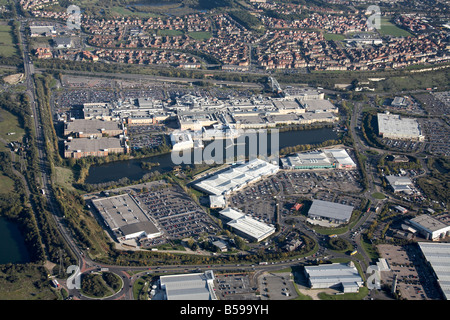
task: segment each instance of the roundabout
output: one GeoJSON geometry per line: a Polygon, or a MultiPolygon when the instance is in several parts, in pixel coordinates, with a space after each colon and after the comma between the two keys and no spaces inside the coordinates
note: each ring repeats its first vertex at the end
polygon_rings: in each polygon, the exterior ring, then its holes
{"type": "Polygon", "coordinates": [[[88,299],[94,299],[98,300],[109,299],[114,299],[115,296],[121,292],[124,287],[124,282],[122,278],[117,274],[113,272],[109,271],[90,271],[89,273],[85,273],[81,275],[81,286],[79,289],[79,293],[83,298],[88,299]]]}

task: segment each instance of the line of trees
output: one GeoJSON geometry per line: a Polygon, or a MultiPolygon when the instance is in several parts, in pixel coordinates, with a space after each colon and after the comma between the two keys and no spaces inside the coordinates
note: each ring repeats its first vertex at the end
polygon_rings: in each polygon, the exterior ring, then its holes
{"type": "Polygon", "coordinates": [[[61,257],[67,265],[74,263],[74,259],[69,249],[63,240],[50,213],[46,199],[41,193],[41,182],[38,153],[36,143],[36,138],[34,128],[34,124],[31,117],[32,114],[28,96],[23,93],[12,94],[3,92],[0,96],[0,105],[7,110],[17,116],[19,122],[23,127],[25,132],[23,140],[23,155],[26,160],[26,164],[23,170],[17,168],[27,181],[27,186],[30,193],[29,199],[22,198],[22,206],[25,208],[29,203],[30,207],[22,215],[22,223],[29,228],[33,228],[27,241],[37,241],[31,247],[30,255],[40,260],[49,260],[53,262],[59,262],[61,257]]]}
{"type": "Polygon", "coordinates": [[[193,265],[210,264],[257,263],[261,261],[274,261],[302,255],[306,255],[313,250],[316,244],[312,239],[304,235],[300,236],[304,244],[301,249],[290,252],[284,251],[278,248],[269,253],[262,251],[250,254],[230,255],[207,256],[188,254],[160,252],[140,251],[122,251],[114,249],[111,250],[111,255],[107,257],[102,257],[97,260],[102,263],[126,266],[168,265],[183,264],[195,264],[193,265]]]}
{"type": "Polygon", "coordinates": [[[301,144],[299,145],[286,147],[280,150],[280,155],[284,155],[295,152],[301,152],[313,149],[322,148],[328,146],[340,144],[343,142],[340,140],[330,139],[318,144],[301,144]]]}

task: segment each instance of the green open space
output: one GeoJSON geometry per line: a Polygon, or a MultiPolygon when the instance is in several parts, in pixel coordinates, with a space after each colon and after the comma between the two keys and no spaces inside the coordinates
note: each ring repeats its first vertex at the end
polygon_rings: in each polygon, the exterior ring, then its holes
{"type": "Polygon", "coordinates": [[[23,128],[20,125],[19,120],[16,116],[9,112],[3,109],[0,109],[0,151],[4,151],[7,150],[7,146],[3,142],[3,140],[9,143],[15,141],[21,141],[25,132],[23,128]]]}
{"type": "Polygon", "coordinates": [[[397,26],[390,21],[390,18],[386,17],[382,17],[381,20],[381,26],[380,30],[378,30],[381,35],[390,35],[396,37],[405,37],[412,36],[412,34],[405,30],[397,26]]]}
{"type": "Polygon", "coordinates": [[[324,39],[328,41],[332,40],[337,41],[341,41],[345,39],[347,37],[341,34],[327,33],[323,33],[324,39]]]}
{"type": "Polygon", "coordinates": [[[16,48],[14,44],[12,35],[11,33],[12,31],[10,26],[2,24],[1,26],[0,24],[0,56],[6,57],[10,57],[14,56],[17,52],[16,48]]]}
{"type": "Polygon", "coordinates": [[[318,296],[321,300],[361,300],[367,295],[369,291],[367,287],[361,287],[358,293],[346,293],[334,295],[331,295],[324,292],[319,293],[318,296]]]}
{"type": "Polygon", "coordinates": [[[74,175],[72,170],[68,168],[54,166],[55,182],[55,184],[73,191],[75,191],[75,189],[72,184],[73,184],[74,180],[74,175]]]}
{"type": "Polygon", "coordinates": [[[82,275],[82,284],[81,288],[84,295],[95,298],[102,298],[113,295],[118,292],[123,285],[123,283],[119,276],[113,273],[109,272],[104,272],[100,273],[93,273],[86,275],[82,275]]]}
{"type": "Polygon", "coordinates": [[[122,17],[134,16],[142,18],[147,18],[160,16],[158,14],[151,12],[143,12],[134,10],[130,10],[129,8],[121,6],[114,6],[109,10],[112,16],[113,15],[114,15],[122,17]]]}
{"type": "Polygon", "coordinates": [[[0,194],[6,194],[10,192],[14,191],[14,182],[12,179],[0,172],[0,194]]]}
{"type": "Polygon", "coordinates": [[[386,198],[386,197],[383,193],[377,192],[376,192],[372,194],[372,197],[376,199],[380,199],[381,200],[386,198]]]}
{"type": "Polygon", "coordinates": [[[47,278],[47,274],[43,267],[38,267],[30,265],[12,265],[2,265],[0,268],[0,300],[54,300],[59,298],[59,296],[55,290],[51,288],[50,279],[47,278]]]}
{"type": "Polygon", "coordinates": [[[199,31],[195,32],[190,32],[188,35],[192,38],[196,40],[207,40],[212,37],[212,34],[210,32],[204,31],[199,31]]]}

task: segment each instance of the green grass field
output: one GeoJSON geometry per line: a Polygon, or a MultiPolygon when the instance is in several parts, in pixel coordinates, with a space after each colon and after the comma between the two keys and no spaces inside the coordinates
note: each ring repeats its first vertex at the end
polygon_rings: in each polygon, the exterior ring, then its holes
{"type": "Polygon", "coordinates": [[[31,266],[25,266],[22,270],[18,270],[11,272],[5,272],[0,269],[0,300],[54,300],[59,298],[58,294],[51,288],[50,281],[47,277],[44,269],[31,266]]]}
{"type": "Polygon", "coordinates": [[[397,37],[403,37],[412,36],[412,34],[390,22],[390,18],[381,17],[381,28],[382,29],[378,30],[381,35],[389,35],[397,37]]]}
{"type": "Polygon", "coordinates": [[[323,35],[325,40],[330,41],[330,40],[341,41],[345,39],[346,38],[345,36],[341,34],[325,33],[323,35]]]}
{"type": "Polygon", "coordinates": [[[72,170],[68,168],[54,166],[55,178],[55,184],[59,185],[72,191],[76,190],[75,189],[72,184],[73,184],[74,180],[74,176],[72,170]]]}
{"type": "Polygon", "coordinates": [[[136,11],[134,12],[125,7],[119,6],[115,6],[108,10],[112,15],[116,15],[120,17],[124,16],[126,17],[133,16],[143,18],[158,17],[159,15],[155,13],[149,12],[142,12],[136,11]]]}
{"type": "Polygon", "coordinates": [[[7,25],[0,25],[0,56],[6,57],[10,57],[14,56],[17,52],[17,51],[13,42],[13,39],[11,33],[11,27],[7,25]]]}
{"type": "Polygon", "coordinates": [[[0,172],[0,194],[6,194],[10,192],[14,191],[14,181],[7,176],[0,172]]]}
{"type": "Polygon", "coordinates": [[[385,195],[379,192],[376,192],[372,194],[372,197],[376,199],[381,199],[379,200],[384,199],[386,198],[385,195]]]}
{"type": "MultiPolygon", "coordinates": [[[[0,139],[4,140],[8,143],[14,141],[21,141],[25,132],[23,128],[21,128],[17,117],[4,109],[0,109],[0,139]],[[8,135],[8,133],[12,133],[16,133],[8,135]]],[[[0,151],[5,151],[7,148],[2,141],[0,144],[0,151]]]]}
{"type": "Polygon", "coordinates": [[[197,32],[192,32],[188,33],[189,36],[196,40],[206,40],[212,37],[212,34],[209,32],[204,32],[201,31],[197,32]]]}
{"type": "MultiPolygon", "coordinates": [[[[25,133],[25,129],[21,128],[18,120],[16,116],[6,110],[0,109],[0,139],[4,140],[8,143],[14,141],[22,141],[23,136],[25,133]],[[8,133],[12,133],[14,132],[16,133],[8,135],[8,133]]],[[[4,151],[7,150],[7,146],[1,140],[0,145],[0,151],[4,151]]]]}

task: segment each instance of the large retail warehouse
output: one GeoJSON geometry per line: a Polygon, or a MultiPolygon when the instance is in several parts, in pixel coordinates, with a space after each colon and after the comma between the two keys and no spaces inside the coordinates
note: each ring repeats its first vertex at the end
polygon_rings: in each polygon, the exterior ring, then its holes
{"type": "Polygon", "coordinates": [[[243,188],[249,184],[257,181],[266,176],[274,174],[279,171],[279,166],[260,159],[254,159],[244,164],[233,165],[221,172],[212,175],[201,181],[194,183],[194,187],[211,195],[225,195],[243,188]]]}
{"type": "Polygon", "coordinates": [[[331,202],[320,200],[314,200],[308,212],[308,217],[312,219],[325,219],[339,224],[348,223],[351,217],[354,208],[351,206],[345,205],[338,203],[331,202]]]}
{"type": "Polygon", "coordinates": [[[315,150],[284,157],[280,159],[283,169],[297,170],[308,169],[356,169],[356,164],[345,149],[324,149],[322,150],[315,150]]]}
{"type": "Polygon", "coordinates": [[[163,235],[160,231],[130,194],[124,194],[120,195],[92,200],[92,202],[100,215],[101,215],[106,226],[110,228],[119,241],[141,238],[153,238],[163,235]]]}
{"type": "Polygon", "coordinates": [[[436,279],[441,289],[443,295],[446,300],[449,300],[450,296],[450,243],[439,243],[419,242],[418,244],[421,250],[424,257],[429,265],[432,269],[436,277],[436,279]]]}
{"type": "Polygon", "coordinates": [[[417,120],[413,118],[405,118],[398,115],[387,113],[377,113],[379,135],[385,138],[405,140],[423,141],[424,139],[420,126],[417,120]]]}
{"type": "Polygon", "coordinates": [[[239,235],[252,241],[258,242],[264,240],[275,232],[275,227],[272,225],[268,225],[262,222],[258,221],[238,210],[230,208],[226,208],[220,212],[220,217],[225,220],[226,224],[235,232],[239,235]]]}

